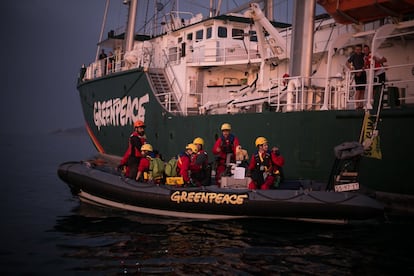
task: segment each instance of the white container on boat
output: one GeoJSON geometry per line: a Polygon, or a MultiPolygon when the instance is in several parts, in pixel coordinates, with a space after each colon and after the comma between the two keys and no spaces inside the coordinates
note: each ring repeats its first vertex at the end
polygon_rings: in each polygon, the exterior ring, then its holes
{"type": "Polygon", "coordinates": [[[236,167],[234,170],[234,178],[237,179],[244,179],[245,177],[245,168],[243,167],[236,167]]]}

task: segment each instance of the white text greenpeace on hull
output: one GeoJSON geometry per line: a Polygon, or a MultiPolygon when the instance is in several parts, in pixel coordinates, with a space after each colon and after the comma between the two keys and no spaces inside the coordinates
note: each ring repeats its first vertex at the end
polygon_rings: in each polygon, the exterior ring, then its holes
{"type": "Polygon", "coordinates": [[[136,120],[140,120],[144,121],[145,115],[145,111],[144,104],[149,102],[149,96],[150,95],[146,94],[140,98],[136,97],[126,96],[122,98],[118,98],[110,99],[106,101],[98,101],[94,102],[93,109],[94,122],[99,131],[102,126],[123,126],[133,124],[136,120]]]}

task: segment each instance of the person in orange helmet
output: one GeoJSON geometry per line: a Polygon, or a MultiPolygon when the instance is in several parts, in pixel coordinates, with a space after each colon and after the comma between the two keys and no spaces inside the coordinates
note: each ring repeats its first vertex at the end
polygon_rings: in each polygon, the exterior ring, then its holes
{"type": "Polygon", "coordinates": [[[119,167],[120,168],[126,167],[125,172],[126,177],[133,179],[136,179],[138,168],[139,163],[142,156],[141,153],[141,146],[147,143],[145,132],[145,125],[143,121],[137,120],[134,124],[134,129],[132,133],[129,138],[129,143],[128,147],[121,160],[119,167]]]}

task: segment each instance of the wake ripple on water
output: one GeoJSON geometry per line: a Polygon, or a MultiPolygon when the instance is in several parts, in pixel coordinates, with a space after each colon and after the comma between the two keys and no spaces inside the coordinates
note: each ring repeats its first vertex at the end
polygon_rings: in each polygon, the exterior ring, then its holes
{"type": "MultiPolygon", "coordinates": [[[[82,204],[81,209],[73,215],[59,218],[54,230],[66,234],[67,238],[58,245],[63,253],[64,257],[80,261],[71,269],[75,271],[109,275],[130,274],[193,275],[259,275],[281,274],[298,275],[347,275],[362,274],[391,275],[401,264],[405,264],[405,271],[414,272],[410,256],[404,251],[414,244],[412,240],[400,249],[394,248],[391,256],[388,247],[396,240],[384,239],[388,229],[387,225],[324,225],[308,223],[276,220],[272,221],[266,220],[197,221],[131,215],[117,212],[113,213],[82,204]]],[[[401,236],[414,229],[412,223],[399,228],[401,236]]]]}

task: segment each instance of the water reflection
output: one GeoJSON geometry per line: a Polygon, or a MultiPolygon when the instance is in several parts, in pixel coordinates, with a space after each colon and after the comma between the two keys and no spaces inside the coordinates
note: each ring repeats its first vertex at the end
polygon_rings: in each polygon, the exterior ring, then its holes
{"type": "Polygon", "coordinates": [[[406,254],[407,250],[414,245],[412,239],[404,244],[395,237],[392,241],[386,238],[389,230],[398,231],[401,236],[407,234],[414,229],[413,224],[405,224],[399,227],[394,224],[340,225],[325,225],[290,221],[250,219],[223,221],[206,221],[155,217],[101,209],[82,203],[79,208],[73,211],[73,215],[59,218],[54,230],[65,234],[67,238],[58,245],[65,258],[80,260],[71,270],[108,275],[131,274],[191,275],[200,274],[228,275],[287,274],[313,275],[326,274],[332,275],[369,274],[386,275],[393,272],[397,266],[404,264],[408,271],[414,271],[411,261],[412,253],[406,254]],[[400,246],[395,246],[395,242],[401,242],[400,246]],[[388,253],[393,249],[392,256],[388,253]]]}

